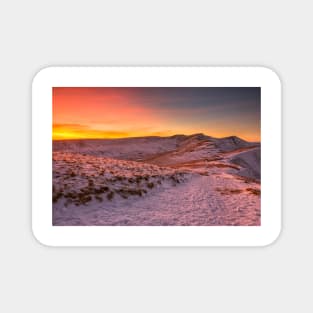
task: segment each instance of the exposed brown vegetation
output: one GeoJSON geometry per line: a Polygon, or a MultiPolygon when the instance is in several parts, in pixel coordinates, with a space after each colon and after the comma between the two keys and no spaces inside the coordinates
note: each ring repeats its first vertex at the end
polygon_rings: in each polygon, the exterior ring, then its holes
{"type": "MultiPolygon", "coordinates": [[[[198,160],[187,162],[177,164],[169,166],[173,168],[190,167],[194,169],[195,168],[204,168],[202,167],[211,168],[232,168],[238,170],[240,169],[240,167],[236,165],[231,164],[219,163],[209,163],[212,162],[207,159],[204,160],[198,160]]],[[[219,159],[215,159],[213,160],[217,160],[219,159]]]]}
{"type": "Polygon", "coordinates": [[[215,163],[211,164],[208,164],[207,166],[208,168],[212,167],[223,168],[232,168],[238,170],[240,169],[240,167],[235,165],[220,163],[215,163]]]}
{"type": "Polygon", "coordinates": [[[147,182],[147,187],[151,189],[154,187],[154,183],[150,182],[148,184],[147,182]]]}
{"type": "Polygon", "coordinates": [[[261,194],[261,190],[260,189],[252,188],[247,188],[246,190],[248,191],[252,194],[259,196],[261,194]]]}
{"type": "Polygon", "coordinates": [[[108,200],[112,200],[114,196],[114,192],[112,190],[109,194],[108,192],[107,198],[108,200]]]}
{"type": "Polygon", "coordinates": [[[103,200],[103,198],[101,196],[97,195],[96,194],[95,199],[96,199],[100,202],[104,201],[103,200]]]}
{"type": "Polygon", "coordinates": [[[220,192],[223,195],[229,195],[242,193],[245,190],[239,189],[233,189],[223,188],[225,189],[220,188],[216,188],[215,190],[220,192]]]}
{"type": "Polygon", "coordinates": [[[116,191],[119,195],[125,199],[127,199],[129,195],[138,196],[142,196],[144,192],[145,194],[146,192],[146,191],[142,189],[136,189],[126,188],[124,189],[122,188],[116,191]]]}
{"type": "Polygon", "coordinates": [[[242,176],[237,175],[236,177],[237,179],[242,181],[246,183],[255,183],[260,184],[260,180],[258,179],[248,177],[242,176]]]}

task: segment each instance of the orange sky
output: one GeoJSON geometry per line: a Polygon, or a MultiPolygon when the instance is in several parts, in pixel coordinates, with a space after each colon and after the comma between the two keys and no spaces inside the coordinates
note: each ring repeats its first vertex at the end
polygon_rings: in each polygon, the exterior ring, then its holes
{"type": "Polygon", "coordinates": [[[53,139],[114,138],[146,136],[152,135],[163,136],[182,134],[204,133],[211,136],[220,137],[234,135],[250,141],[260,141],[260,88],[143,88],[126,88],[118,87],[114,88],[64,87],[53,87],[53,139]]]}

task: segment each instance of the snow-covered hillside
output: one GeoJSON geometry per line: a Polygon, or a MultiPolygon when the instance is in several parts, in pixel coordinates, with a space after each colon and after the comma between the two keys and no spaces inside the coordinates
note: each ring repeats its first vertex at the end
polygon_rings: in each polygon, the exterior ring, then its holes
{"type": "Polygon", "coordinates": [[[105,199],[110,201],[114,198],[127,198],[131,196],[143,196],[151,189],[156,188],[160,185],[171,187],[183,182],[192,174],[190,171],[185,171],[164,167],[130,161],[117,160],[108,158],[84,155],[70,153],[66,152],[53,152],[53,201],[56,208],[73,204],[77,205],[88,204],[93,198],[101,202],[105,199]]]}
{"type": "Polygon", "coordinates": [[[139,160],[145,157],[154,155],[160,153],[175,150],[179,144],[186,136],[179,136],[165,137],[145,137],[133,138],[111,139],[76,140],[54,141],[53,144],[53,151],[59,151],[76,153],[100,156],[108,157],[117,159],[132,160],[139,160]]]}
{"type": "Polygon", "coordinates": [[[108,140],[85,140],[57,141],[53,143],[53,225],[260,225],[260,144],[247,142],[237,137],[215,138],[199,134],[189,136],[179,135],[168,137],[150,137],[108,140]]]}

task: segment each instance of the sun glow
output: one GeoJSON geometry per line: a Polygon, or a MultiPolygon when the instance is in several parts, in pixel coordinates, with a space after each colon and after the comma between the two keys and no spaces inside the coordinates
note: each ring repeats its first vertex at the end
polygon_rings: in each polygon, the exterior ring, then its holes
{"type": "Polygon", "coordinates": [[[247,97],[245,91],[234,93],[226,88],[222,93],[210,95],[211,88],[132,88],[53,87],[53,140],[117,138],[151,136],[169,136],[177,134],[189,135],[195,133],[203,133],[215,137],[224,137],[234,135],[250,141],[260,141],[260,101],[258,94],[247,97]]]}

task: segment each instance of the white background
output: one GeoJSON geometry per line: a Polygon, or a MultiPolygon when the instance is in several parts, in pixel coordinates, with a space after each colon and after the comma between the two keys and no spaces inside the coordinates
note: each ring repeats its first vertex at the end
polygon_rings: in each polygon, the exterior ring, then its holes
{"type": "Polygon", "coordinates": [[[2,1],[0,5],[0,36],[1,40],[0,77],[0,105],[2,150],[0,155],[1,173],[0,264],[1,312],[210,312],[309,312],[313,310],[312,298],[313,261],[312,248],[313,229],[312,188],[312,92],[312,48],[310,44],[312,23],[310,1],[215,1],[154,1],[111,1],[31,1],[2,1]],[[36,242],[31,232],[31,79],[39,69],[48,65],[262,65],[272,67],[281,77],[283,83],[284,161],[283,232],[275,244],[264,248],[47,248],[36,242]]]}
{"type": "Polygon", "coordinates": [[[273,243],[277,238],[281,230],[281,83],[279,77],[270,69],[263,67],[111,67],[47,67],[40,71],[33,80],[32,91],[32,230],[37,240],[46,245],[53,246],[181,246],[264,246],[273,243]],[[174,86],[196,87],[203,86],[223,86],[227,87],[250,86],[257,86],[261,88],[261,136],[262,140],[261,163],[262,190],[261,205],[261,226],[213,227],[158,227],[154,226],[138,227],[130,227],[68,226],[56,227],[52,225],[52,160],[51,156],[52,150],[51,140],[52,136],[52,90],[54,86],[174,86]]]}

